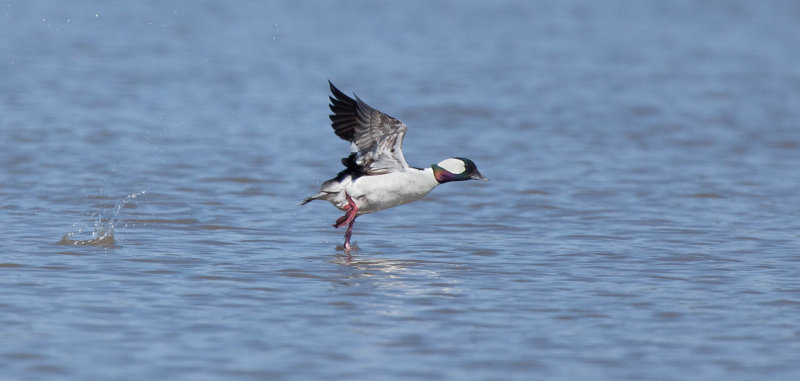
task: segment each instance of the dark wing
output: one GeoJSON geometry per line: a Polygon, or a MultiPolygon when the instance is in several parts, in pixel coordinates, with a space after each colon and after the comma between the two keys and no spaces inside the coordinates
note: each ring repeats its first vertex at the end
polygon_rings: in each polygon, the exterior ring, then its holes
{"type": "Polygon", "coordinates": [[[402,142],[407,129],[406,125],[398,120],[370,107],[356,96],[355,100],[340,91],[329,81],[332,94],[330,108],[333,113],[330,117],[334,131],[342,139],[352,142],[352,151],[358,154],[357,163],[364,167],[368,175],[375,175],[407,170],[409,167],[402,153],[402,142]]]}

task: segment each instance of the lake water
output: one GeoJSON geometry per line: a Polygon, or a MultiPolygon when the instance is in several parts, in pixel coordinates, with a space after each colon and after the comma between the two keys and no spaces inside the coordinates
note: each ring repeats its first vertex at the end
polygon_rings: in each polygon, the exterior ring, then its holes
{"type": "Polygon", "coordinates": [[[390,6],[368,1],[318,2],[89,2],[13,1],[0,3],[0,351],[0,379],[312,380],[321,379],[529,380],[533,379],[666,380],[800,379],[800,5],[793,1],[647,1],[625,2],[541,1],[412,1],[390,6]],[[352,258],[341,250],[344,231],[330,226],[342,213],[323,201],[299,206],[323,181],[335,175],[349,146],[334,135],[328,119],[328,80],[409,125],[404,154],[412,166],[427,166],[450,156],[470,157],[492,182],[447,183],[419,202],[358,218],[352,258]]]}

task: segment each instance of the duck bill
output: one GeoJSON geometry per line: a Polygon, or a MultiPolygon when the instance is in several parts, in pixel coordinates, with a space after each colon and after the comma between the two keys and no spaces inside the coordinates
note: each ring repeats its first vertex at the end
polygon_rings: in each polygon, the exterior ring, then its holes
{"type": "Polygon", "coordinates": [[[490,181],[490,179],[484,176],[478,172],[470,176],[470,179],[488,181],[490,181]]]}

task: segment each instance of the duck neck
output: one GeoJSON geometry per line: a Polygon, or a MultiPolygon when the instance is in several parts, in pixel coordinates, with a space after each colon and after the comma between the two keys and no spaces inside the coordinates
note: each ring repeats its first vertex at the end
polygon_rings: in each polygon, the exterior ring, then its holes
{"type": "Polygon", "coordinates": [[[426,179],[430,184],[431,189],[436,187],[437,186],[442,183],[437,180],[433,170],[431,167],[423,168],[422,172],[424,172],[426,179]]]}

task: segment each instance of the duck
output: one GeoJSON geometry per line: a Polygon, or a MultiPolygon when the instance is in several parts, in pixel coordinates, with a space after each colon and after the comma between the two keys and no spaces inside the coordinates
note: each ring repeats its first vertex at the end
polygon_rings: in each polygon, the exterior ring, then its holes
{"type": "Polygon", "coordinates": [[[333,178],[322,183],[318,192],[302,201],[301,206],[318,199],[328,201],[345,214],[337,219],[332,227],[339,228],[347,225],[343,248],[349,254],[352,248],[350,242],[356,217],[420,200],[438,186],[444,183],[471,180],[490,180],[481,174],[472,160],[460,157],[449,158],[425,168],[409,167],[402,150],[403,140],[407,130],[406,124],[370,106],[353,93],[355,99],[348,96],[328,81],[331,93],[329,107],[332,112],[330,116],[331,126],[338,137],[351,143],[349,156],[340,160],[345,168],[333,178]]]}

